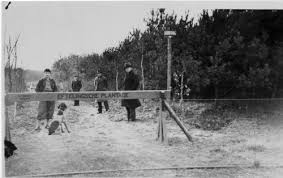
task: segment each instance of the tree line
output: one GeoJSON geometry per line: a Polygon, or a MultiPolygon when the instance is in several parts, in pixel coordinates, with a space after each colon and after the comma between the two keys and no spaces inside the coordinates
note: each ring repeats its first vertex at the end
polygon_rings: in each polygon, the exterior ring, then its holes
{"type": "Polygon", "coordinates": [[[146,30],[133,29],[125,39],[117,46],[108,48],[101,54],[91,54],[83,56],[77,55],[72,55],[61,58],[54,63],[53,68],[56,79],[61,82],[70,82],[73,75],[78,74],[84,79],[84,90],[93,90],[93,80],[98,70],[104,73],[109,80],[110,90],[121,90],[122,83],[124,76],[123,64],[130,61],[141,77],[141,89],[166,89],[167,67],[167,41],[164,35],[164,30],[171,30],[176,31],[176,35],[172,39],[172,88],[177,97],[186,96],[187,88],[190,88],[190,97],[197,98],[230,98],[265,97],[278,97],[283,85],[283,11],[279,10],[214,10],[210,11],[204,10],[197,19],[190,17],[189,12],[182,16],[175,14],[161,13],[157,10],[152,10],[149,16],[144,19],[144,23],[146,23],[146,30]]]}

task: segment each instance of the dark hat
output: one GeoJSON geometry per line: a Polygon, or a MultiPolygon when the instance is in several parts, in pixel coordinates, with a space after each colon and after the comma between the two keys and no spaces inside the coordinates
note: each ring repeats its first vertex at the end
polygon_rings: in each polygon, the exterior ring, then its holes
{"type": "Polygon", "coordinates": [[[131,63],[128,62],[124,64],[124,70],[127,68],[132,67],[131,63]]]}
{"type": "Polygon", "coordinates": [[[51,73],[51,70],[47,68],[47,69],[44,70],[44,72],[48,72],[51,73]]]}

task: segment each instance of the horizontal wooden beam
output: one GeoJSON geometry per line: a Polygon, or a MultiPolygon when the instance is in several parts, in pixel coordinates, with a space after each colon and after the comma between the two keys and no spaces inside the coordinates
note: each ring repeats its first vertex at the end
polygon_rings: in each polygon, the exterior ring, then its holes
{"type": "Polygon", "coordinates": [[[51,92],[29,93],[9,93],[5,95],[6,106],[10,104],[8,103],[19,102],[40,101],[46,101],[67,100],[78,100],[93,101],[96,99],[102,99],[106,100],[117,99],[153,99],[160,98],[161,92],[165,92],[165,96],[169,98],[170,94],[170,90],[136,90],[132,91],[104,91],[82,92],[51,92]]]}

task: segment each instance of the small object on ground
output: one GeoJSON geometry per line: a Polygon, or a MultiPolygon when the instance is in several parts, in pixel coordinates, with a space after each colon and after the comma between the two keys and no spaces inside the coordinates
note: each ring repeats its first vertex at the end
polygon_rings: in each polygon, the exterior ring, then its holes
{"type": "Polygon", "coordinates": [[[40,129],[42,128],[38,127],[34,129],[34,132],[38,132],[42,130],[40,129]]]}
{"type": "Polygon", "coordinates": [[[118,122],[123,121],[123,118],[118,118],[120,119],[116,119],[113,121],[118,122]]]}
{"type": "Polygon", "coordinates": [[[17,147],[11,142],[7,140],[4,140],[5,150],[5,158],[7,158],[13,155],[15,150],[17,150],[17,147]]]}
{"type": "Polygon", "coordinates": [[[256,161],[254,161],[253,165],[255,168],[259,168],[260,167],[260,163],[257,159],[256,161]]]}

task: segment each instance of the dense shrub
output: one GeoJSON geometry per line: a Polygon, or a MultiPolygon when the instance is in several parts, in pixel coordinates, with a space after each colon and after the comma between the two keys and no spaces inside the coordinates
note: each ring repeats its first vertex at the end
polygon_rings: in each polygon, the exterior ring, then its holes
{"type": "Polygon", "coordinates": [[[224,127],[230,124],[233,119],[232,115],[231,117],[231,112],[226,108],[222,106],[212,106],[214,107],[210,108],[207,109],[199,115],[199,117],[195,120],[194,125],[198,128],[200,128],[206,130],[219,130],[224,127]]]}

